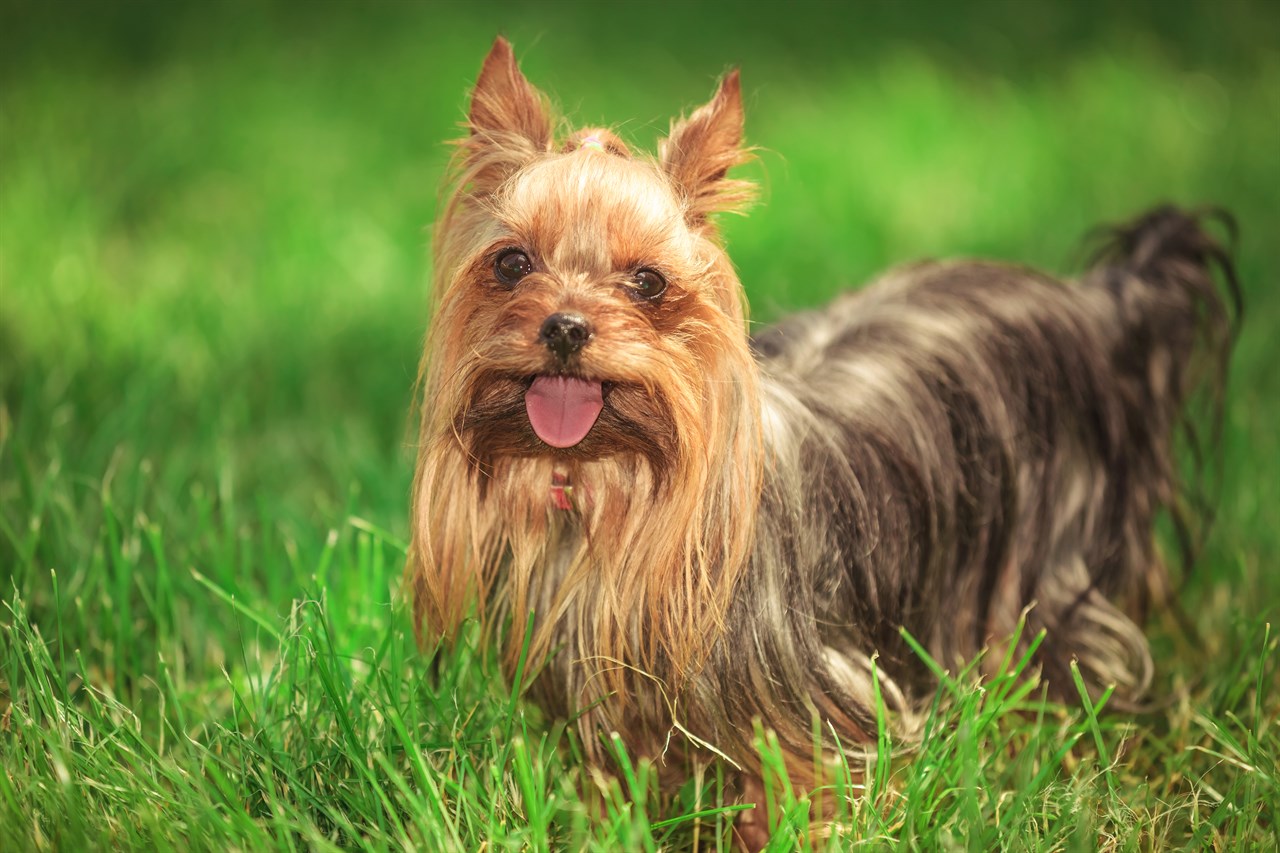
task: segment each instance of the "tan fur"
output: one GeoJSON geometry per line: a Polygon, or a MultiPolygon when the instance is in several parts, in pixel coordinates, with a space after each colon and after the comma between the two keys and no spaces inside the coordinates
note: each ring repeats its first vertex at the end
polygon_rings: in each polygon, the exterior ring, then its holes
{"type": "Polygon", "coordinates": [[[469,136],[460,142],[456,189],[436,232],[435,316],[421,372],[424,403],[414,495],[414,538],[409,572],[423,629],[450,637],[474,606],[490,633],[509,615],[507,662],[515,667],[531,610],[539,615],[530,653],[538,661],[563,639],[556,633],[564,618],[574,621],[581,648],[572,650],[596,697],[613,691],[624,697],[640,671],[677,684],[705,658],[748,555],[760,472],[753,360],[746,346],[744,305],[736,279],[705,220],[712,198],[727,203],[741,194],[723,173],[740,156],[741,108],[735,75],[729,78],[712,104],[673,128],[667,147],[670,163],[630,159],[622,142],[606,134],[607,152],[580,148],[581,130],[563,152],[551,152],[542,98],[519,73],[509,47],[500,39],[484,66],[473,99],[469,136]],[[586,312],[611,348],[591,348],[583,355],[583,374],[614,382],[613,403],[671,433],[663,455],[584,453],[563,463],[574,489],[573,511],[557,511],[549,496],[553,462],[544,455],[485,458],[486,448],[470,447],[457,422],[478,398],[511,404],[522,391],[511,379],[542,371],[547,353],[536,341],[538,324],[553,311],[570,309],[586,312]],[[494,290],[485,258],[505,243],[541,250],[536,282],[514,294],[494,290]],[[616,270],[641,262],[664,269],[675,283],[657,311],[635,305],[620,291],[616,270]],[[554,593],[534,594],[533,578],[552,563],[561,576],[554,593]],[[712,466],[712,448],[732,448],[735,464],[712,466]],[[699,173],[706,159],[721,165],[699,173]]]}

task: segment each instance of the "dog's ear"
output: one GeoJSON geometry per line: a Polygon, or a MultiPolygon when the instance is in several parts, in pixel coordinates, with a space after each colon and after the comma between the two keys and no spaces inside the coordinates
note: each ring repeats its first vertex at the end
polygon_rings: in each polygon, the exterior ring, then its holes
{"type": "Polygon", "coordinates": [[[479,189],[500,180],[533,157],[550,149],[552,138],[552,122],[545,98],[521,73],[509,42],[499,35],[485,59],[477,82],[472,92],[467,125],[471,136],[461,141],[472,164],[475,183],[479,189]]]}
{"type": "Polygon", "coordinates": [[[524,77],[517,64],[511,44],[500,35],[495,41],[483,64],[477,83],[472,93],[469,114],[469,126],[473,136],[519,136],[539,150],[547,150],[551,137],[551,124],[544,96],[524,77]]]}
{"type": "Polygon", "coordinates": [[[663,167],[685,196],[687,215],[692,225],[704,224],[710,214],[736,208],[750,200],[754,193],[751,182],[727,179],[729,169],[749,159],[749,152],[742,147],[744,117],[739,74],[736,68],[723,78],[714,97],[687,117],[673,122],[670,134],[660,144],[660,160],[663,167]]]}

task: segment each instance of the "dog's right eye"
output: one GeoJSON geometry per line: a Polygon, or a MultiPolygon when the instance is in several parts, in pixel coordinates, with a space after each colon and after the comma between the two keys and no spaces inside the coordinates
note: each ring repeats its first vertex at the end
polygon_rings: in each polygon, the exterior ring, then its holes
{"type": "Polygon", "coordinates": [[[498,256],[494,265],[494,272],[499,281],[509,285],[513,285],[533,271],[533,265],[531,260],[525,252],[519,249],[509,249],[498,256]]]}

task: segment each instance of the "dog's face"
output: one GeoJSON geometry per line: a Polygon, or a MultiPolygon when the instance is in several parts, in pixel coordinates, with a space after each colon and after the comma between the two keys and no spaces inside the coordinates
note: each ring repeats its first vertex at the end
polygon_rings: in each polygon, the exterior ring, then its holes
{"type": "Polygon", "coordinates": [[[730,339],[742,337],[743,317],[739,285],[706,217],[743,187],[724,178],[728,166],[740,159],[741,109],[736,77],[727,78],[716,98],[687,121],[676,124],[659,159],[635,157],[608,131],[580,130],[559,147],[552,141],[541,98],[519,73],[508,46],[499,41],[487,60],[472,99],[469,137],[462,142],[465,175],[451,209],[446,245],[437,250],[437,305],[431,354],[444,381],[429,404],[447,410],[451,428],[480,465],[504,458],[546,455],[581,461],[632,453],[660,472],[706,432],[706,385],[730,339]]]}
{"type": "Polygon", "coordinates": [[[490,206],[485,238],[458,270],[444,298],[459,304],[442,306],[447,314],[464,313],[461,369],[471,378],[465,406],[455,413],[455,426],[479,457],[557,452],[590,459],[630,450],[656,461],[673,451],[675,413],[683,382],[696,373],[695,342],[707,321],[709,246],[688,228],[673,189],[653,165],[586,147],[572,152],[545,156],[513,176],[490,206]]]}

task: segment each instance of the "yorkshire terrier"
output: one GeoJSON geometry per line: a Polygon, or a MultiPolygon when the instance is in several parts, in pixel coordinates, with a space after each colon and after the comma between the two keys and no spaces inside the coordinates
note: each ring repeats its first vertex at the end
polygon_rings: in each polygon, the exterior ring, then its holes
{"type": "Polygon", "coordinates": [[[1148,604],[1167,596],[1167,566],[1155,547],[1153,523],[1164,511],[1186,530],[1188,486],[1172,451],[1193,391],[1222,389],[1240,304],[1230,258],[1197,216],[1164,206],[1113,232],[1090,271],[1068,284],[1022,267],[975,261],[924,262],[893,270],[864,289],[748,337],[744,290],[719,240],[712,217],[749,201],[752,186],[727,174],[747,158],[738,73],[726,75],[710,102],[673,124],[656,157],[634,154],[613,132],[589,127],[558,138],[545,98],[520,73],[509,44],[498,38],[482,67],[434,241],[434,309],[420,376],[422,406],[408,573],[423,637],[452,639],[473,613],[488,636],[503,638],[510,677],[532,673],[530,691],[550,714],[575,717],[588,760],[608,767],[607,733],[617,733],[630,753],[681,766],[718,755],[738,767],[743,791],[757,790],[762,769],[754,726],[774,732],[795,785],[815,786],[815,748],[853,755],[877,738],[878,711],[908,744],[938,684],[903,632],[944,666],[957,666],[992,647],[1044,633],[1034,659],[1051,692],[1073,695],[1072,660],[1091,689],[1136,704],[1153,681],[1153,661],[1141,626],[1148,604]]]}

